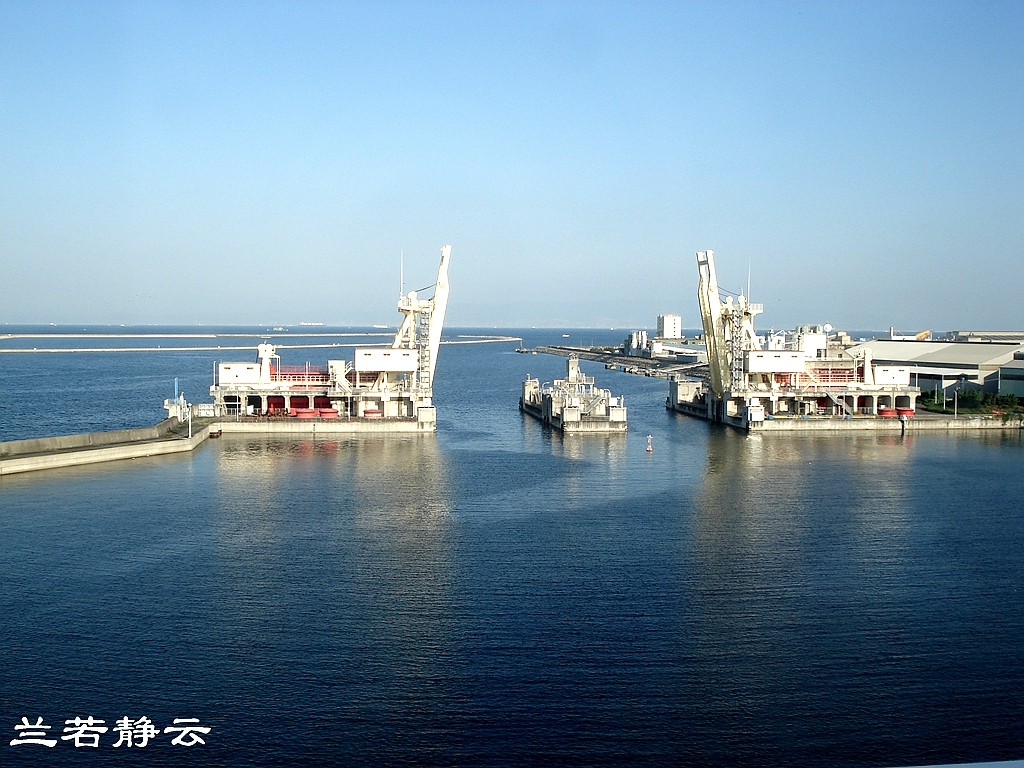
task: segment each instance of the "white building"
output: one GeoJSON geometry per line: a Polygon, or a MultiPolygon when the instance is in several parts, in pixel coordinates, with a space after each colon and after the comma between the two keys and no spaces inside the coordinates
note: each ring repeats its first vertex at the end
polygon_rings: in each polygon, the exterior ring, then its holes
{"type": "Polygon", "coordinates": [[[646,330],[631,331],[629,336],[624,341],[623,346],[623,350],[626,355],[634,357],[650,356],[647,351],[648,345],[648,334],[646,330]]]}
{"type": "Polygon", "coordinates": [[[664,339],[677,339],[682,338],[681,316],[673,314],[658,315],[657,322],[657,338],[664,339]]]}

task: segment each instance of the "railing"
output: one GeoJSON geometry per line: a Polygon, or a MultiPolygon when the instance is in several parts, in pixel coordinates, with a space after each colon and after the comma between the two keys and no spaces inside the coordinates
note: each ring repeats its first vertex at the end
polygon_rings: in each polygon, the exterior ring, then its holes
{"type": "Polygon", "coordinates": [[[844,387],[856,382],[856,369],[846,367],[816,366],[804,373],[797,373],[797,389],[826,389],[830,387],[844,387]]]}
{"type": "Polygon", "coordinates": [[[307,363],[303,366],[293,365],[271,366],[271,382],[285,382],[319,384],[329,383],[329,372],[327,366],[313,365],[307,363]]]}
{"type": "Polygon", "coordinates": [[[274,382],[289,382],[319,384],[329,383],[329,373],[312,372],[308,373],[304,372],[299,373],[279,372],[272,375],[271,380],[274,382]]]}

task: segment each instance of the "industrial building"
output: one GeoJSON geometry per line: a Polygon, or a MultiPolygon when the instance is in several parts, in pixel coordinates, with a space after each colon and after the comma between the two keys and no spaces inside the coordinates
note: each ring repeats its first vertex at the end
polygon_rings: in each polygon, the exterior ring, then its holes
{"type": "Polygon", "coordinates": [[[954,341],[971,341],[1002,342],[1015,343],[1024,345],[1024,331],[955,331],[951,334],[954,341]]]}
{"type": "Polygon", "coordinates": [[[848,352],[855,355],[869,348],[876,364],[909,367],[911,374],[911,383],[923,390],[945,389],[951,386],[981,389],[994,394],[999,391],[1000,369],[1014,360],[1016,354],[1024,351],[1024,342],[901,340],[876,339],[849,347],[848,352]]]}
{"type": "Polygon", "coordinates": [[[1015,352],[1014,359],[999,368],[998,395],[1013,395],[1019,398],[1024,398],[1024,352],[1015,352]]]}
{"type": "Polygon", "coordinates": [[[650,348],[647,330],[637,330],[632,332],[625,339],[622,346],[623,353],[628,356],[637,357],[650,357],[650,348]]]}

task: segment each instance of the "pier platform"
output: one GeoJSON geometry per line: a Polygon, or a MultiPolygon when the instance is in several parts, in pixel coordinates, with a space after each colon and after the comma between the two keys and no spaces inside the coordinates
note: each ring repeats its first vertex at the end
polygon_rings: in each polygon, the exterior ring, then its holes
{"type": "Polygon", "coordinates": [[[591,348],[560,345],[543,345],[532,349],[517,350],[529,354],[544,354],[563,357],[576,357],[582,360],[604,363],[606,368],[619,370],[623,372],[651,377],[666,378],[676,375],[682,375],[708,380],[708,363],[681,363],[671,360],[658,358],[633,357],[615,352],[595,351],[591,348]]]}
{"type": "Polygon", "coordinates": [[[1001,416],[961,416],[957,418],[925,412],[920,412],[912,418],[905,420],[867,416],[853,416],[849,418],[822,416],[809,416],[777,417],[760,421],[748,421],[741,416],[722,415],[718,418],[709,418],[707,406],[702,403],[679,402],[674,403],[669,399],[665,402],[668,409],[689,416],[719,423],[747,432],[760,434],[773,433],[870,431],[890,433],[965,432],[988,430],[1019,432],[1022,427],[1021,422],[1015,419],[1004,421],[1001,416]]]}
{"type": "Polygon", "coordinates": [[[524,381],[519,405],[521,410],[548,425],[567,433],[596,433],[623,432],[627,430],[627,410],[623,398],[613,396],[609,390],[594,386],[594,378],[582,373],[577,355],[571,355],[567,361],[567,374],[565,379],[559,379],[550,384],[541,385],[540,381],[529,377],[524,381]]]}

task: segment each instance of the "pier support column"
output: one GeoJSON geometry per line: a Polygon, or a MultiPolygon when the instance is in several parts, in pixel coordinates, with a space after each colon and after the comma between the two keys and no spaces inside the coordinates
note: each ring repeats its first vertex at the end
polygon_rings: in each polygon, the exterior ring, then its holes
{"type": "Polygon", "coordinates": [[[858,395],[856,399],[857,407],[857,412],[869,415],[877,415],[876,398],[874,395],[858,395]]]}

